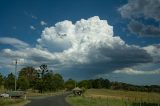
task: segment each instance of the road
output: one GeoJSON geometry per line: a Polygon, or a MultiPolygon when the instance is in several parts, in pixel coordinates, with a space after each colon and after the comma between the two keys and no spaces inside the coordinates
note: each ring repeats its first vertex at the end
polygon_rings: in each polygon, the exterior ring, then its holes
{"type": "Polygon", "coordinates": [[[70,105],[65,101],[65,97],[67,96],[63,95],[58,95],[60,96],[55,96],[43,98],[37,99],[32,99],[30,103],[24,106],[72,106],[70,105]]]}

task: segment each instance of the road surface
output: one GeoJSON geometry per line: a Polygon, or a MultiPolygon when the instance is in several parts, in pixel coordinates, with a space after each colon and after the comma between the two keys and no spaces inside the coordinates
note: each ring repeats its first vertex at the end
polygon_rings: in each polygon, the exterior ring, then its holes
{"type": "Polygon", "coordinates": [[[70,105],[65,101],[65,97],[67,96],[63,95],[58,95],[60,96],[55,96],[43,98],[37,99],[32,99],[30,103],[24,106],[72,106],[70,105]]]}

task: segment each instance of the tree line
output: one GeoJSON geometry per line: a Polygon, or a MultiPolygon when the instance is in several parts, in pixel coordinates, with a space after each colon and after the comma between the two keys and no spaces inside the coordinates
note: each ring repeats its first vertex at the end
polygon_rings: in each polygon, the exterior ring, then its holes
{"type": "MultiPolygon", "coordinates": [[[[38,70],[32,67],[25,67],[20,70],[18,75],[17,82],[17,89],[20,90],[24,90],[24,91],[28,89],[37,90],[41,93],[49,91],[67,90],[71,90],[77,86],[84,89],[88,89],[92,88],[99,89],[105,88],[104,89],[125,90],[136,91],[157,92],[160,92],[160,87],[159,85],[143,86],[139,86],[125,83],[119,82],[112,82],[107,79],[99,78],[98,79],[84,80],[78,81],[78,82],[72,79],[69,79],[65,81],[61,75],[57,73],[53,73],[53,71],[48,69],[47,65],[46,64],[42,64],[38,70]]],[[[15,75],[12,73],[11,73],[7,75],[9,76],[2,76],[0,73],[0,88],[2,85],[5,89],[10,90],[14,90],[15,88],[15,75]]]]}

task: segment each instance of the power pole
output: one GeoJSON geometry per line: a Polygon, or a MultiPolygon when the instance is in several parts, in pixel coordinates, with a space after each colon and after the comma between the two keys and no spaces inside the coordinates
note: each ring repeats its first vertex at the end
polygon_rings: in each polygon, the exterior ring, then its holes
{"type": "Polygon", "coordinates": [[[15,61],[15,90],[16,92],[17,82],[16,83],[17,76],[17,58],[15,61]]]}

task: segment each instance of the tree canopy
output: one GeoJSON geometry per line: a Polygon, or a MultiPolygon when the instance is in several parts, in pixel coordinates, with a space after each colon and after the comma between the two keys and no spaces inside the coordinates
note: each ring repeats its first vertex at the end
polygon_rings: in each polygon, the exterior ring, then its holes
{"type": "MultiPolygon", "coordinates": [[[[160,85],[140,86],[118,82],[112,82],[107,79],[101,78],[86,80],[76,81],[72,79],[67,79],[69,80],[64,81],[63,76],[57,73],[52,73],[55,71],[51,70],[49,71],[48,67],[46,64],[42,64],[39,68],[39,70],[37,70],[33,67],[27,66],[28,67],[23,67],[19,72],[18,78],[17,81],[17,89],[20,90],[25,90],[30,89],[37,90],[42,93],[48,91],[56,91],[64,89],[68,90],[72,90],[73,88],[78,87],[88,89],[92,88],[99,89],[105,89],[124,90],[139,91],[156,92],[160,92],[160,85]]],[[[11,73],[6,76],[5,77],[0,74],[0,86],[4,86],[6,90],[14,90],[15,84],[15,76],[11,73]]]]}

